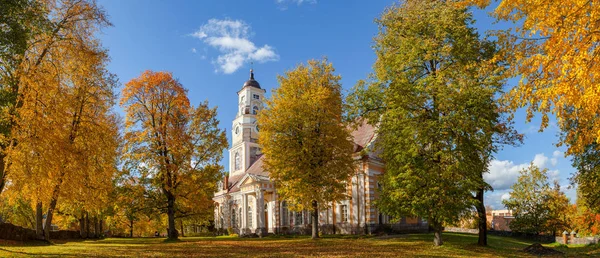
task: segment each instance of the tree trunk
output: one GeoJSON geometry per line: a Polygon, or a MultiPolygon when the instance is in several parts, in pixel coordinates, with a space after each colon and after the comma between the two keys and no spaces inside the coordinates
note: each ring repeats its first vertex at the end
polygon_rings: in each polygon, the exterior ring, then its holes
{"type": "Polygon", "coordinates": [[[183,220],[180,220],[180,227],[181,231],[180,233],[183,238],[184,236],[184,227],[183,220]]]}
{"type": "Polygon", "coordinates": [[[318,239],[319,237],[319,235],[318,230],[319,232],[318,223],[318,202],[313,200],[312,204],[313,208],[312,215],[312,239],[318,239]]]}
{"type": "Polygon", "coordinates": [[[130,219],[130,226],[129,224],[130,232],[130,237],[133,238],[133,232],[134,220],[132,219],[130,219]]]}
{"type": "Polygon", "coordinates": [[[0,152],[0,194],[1,194],[6,183],[7,174],[6,169],[5,159],[6,155],[3,153],[5,153],[3,148],[0,152]]]}
{"type": "Polygon", "coordinates": [[[36,223],[35,227],[36,231],[36,237],[39,239],[44,239],[43,222],[43,209],[42,202],[40,201],[38,201],[36,205],[36,223]]]}
{"type": "Polygon", "coordinates": [[[333,226],[332,230],[334,235],[336,234],[336,213],[335,202],[332,202],[332,226],[333,226]]]}
{"type": "MultiPolygon", "coordinates": [[[[51,200],[51,201],[48,208],[46,219],[44,227],[44,238],[46,241],[50,241],[50,233],[52,222],[53,212],[56,206],[57,202],[57,196],[55,199],[54,196],[51,200]]],[[[56,193],[56,189],[55,187],[55,191],[56,193]]]]}
{"type": "Polygon", "coordinates": [[[94,237],[97,238],[98,238],[99,234],[99,231],[98,220],[97,216],[94,216],[93,220],[94,224],[94,237]]]}
{"type": "Polygon", "coordinates": [[[178,239],[178,236],[175,223],[175,209],[174,205],[175,201],[175,197],[172,194],[168,193],[167,196],[168,204],[167,208],[168,222],[168,239],[170,240],[174,240],[178,239]]]}
{"type": "Polygon", "coordinates": [[[80,234],[81,238],[85,238],[86,237],[85,230],[85,216],[83,211],[81,212],[80,225],[80,234]]]}
{"type": "Polygon", "coordinates": [[[90,236],[90,225],[89,214],[90,213],[86,212],[85,221],[86,219],[86,238],[89,238],[90,236]]]}
{"type": "Polygon", "coordinates": [[[101,218],[99,221],[99,237],[104,237],[103,230],[103,221],[101,218]]]}
{"type": "Polygon", "coordinates": [[[486,212],[484,204],[484,189],[482,188],[477,191],[476,198],[478,202],[477,206],[476,207],[478,214],[478,230],[479,228],[478,237],[478,245],[483,246],[487,246],[487,221],[486,212]]]}
{"type": "Polygon", "coordinates": [[[443,227],[439,226],[435,228],[434,237],[434,246],[439,246],[443,245],[442,236],[442,228],[443,227]]]}
{"type": "Polygon", "coordinates": [[[58,181],[53,190],[51,201],[50,201],[46,215],[46,219],[44,227],[44,237],[46,241],[50,241],[50,233],[52,222],[53,215],[53,211],[55,210],[57,204],[57,200],[59,196],[60,190],[60,188],[62,184],[64,173],[61,173],[59,176],[58,181]]]}

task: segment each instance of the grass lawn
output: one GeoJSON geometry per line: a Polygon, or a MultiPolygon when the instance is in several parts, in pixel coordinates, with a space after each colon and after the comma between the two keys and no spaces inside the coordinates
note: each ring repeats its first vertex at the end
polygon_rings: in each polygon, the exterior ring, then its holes
{"type": "MultiPolygon", "coordinates": [[[[280,237],[274,236],[261,239],[234,238],[230,237],[184,237],[178,242],[164,242],[164,239],[146,238],[111,238],[94,241],[58,241],[51,245],[36,243],[0,242],[0,257],[41,256],[59,256],[88,257],[100,256],[135,257],[154,257],[158,256],[177,257],[244,257],[248,256],[271,257],[305,256],[330,257],[347,257],[351,256],[366,257],[534,257],[520,251],[533,242],[507,237],[489,236],[489,247],[480,247],[476,245],[477,235],[454,233],[444,233],[444,247],[432,247],[433,234],[417,234],[382,237],[348,236],[327,236],[315,242],[306,236],[288,237],[280,237]]],[[[600,246],[568,246],[549,245],[565,253],[570,257],[600,257],[600,246]]]]}

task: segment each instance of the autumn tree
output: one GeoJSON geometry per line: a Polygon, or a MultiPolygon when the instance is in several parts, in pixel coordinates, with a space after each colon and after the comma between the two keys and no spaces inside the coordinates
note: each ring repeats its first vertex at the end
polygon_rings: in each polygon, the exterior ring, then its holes
{"type": "Polygon", "coordinates": [[[115,168],[117,137],[116,119],[111,110],[115,98],[113,90],[116,85],[116,78],[106,70],[108,55],[94,35],[100,28],[110,25],[100,7],[92,1],[64,1],[34,2],[41,5],[48,22],[48,29],[32,35],[18,66],[14,70],[12,83],[5,85],[16,100],[2,109],[8,118],[9,136],[6,141],[4,175],[16,189],[36,203],[36,228],[41,229],[42,207],[46,216],[44,238],[48,240],[53,218],[58,208],[68,210],[74,206],[82,206],[77,199],[95,207],[102,206],[108,191],[105,186],[110,184],[115,168]]]}
{"type": "Polygon", "coordinates": [[[552,216],[551,210],[548,205],[550,202],[550,193],[551,189],[548,182],[547,169],[542,169],[532,164],[527,168],[521,170],[517,181],[512,187],[509,199],[502,200],[507,209],[512,210],[515,218],[510,224],[511,230],[524,233],[537,235],[549,231],[548,223],[552,216]]]}
{"type": "Polygon", "coordinates": [[[575,211],[570,203],[569,199],[563,191],[562,191],[558,181],[553,181],[553,187],[547,192],[548,198],[547,207],[549,211],[549,217],[547,223],[547,227],[549,232],[553,235],[561,234],[564,230],[571,230],[573,227],[573,215],[575,211]]]}
{"type": "Polygon", "coordinates": [[[262,150],[265,156],[264,168],[277,186],[279,196],[290,203],[297,210],[310,209],[312,218],[312,239],[318,238],[318,215],[319,207],[325,207],[329,202],[342,199],[347,181],[355,170],[352,155],[352,145],[349,132],[342,120],[342,102],[340,76],[334,74],[333,65],[325,60],[310,60],[307,65],[301,64],[294,69],[286,72],[284,76],[278,76],[279,88],[273,91],[273,97],[265,102],[267,107],[259,113],[258,120],[262,130],[258,141],[264,146],[262,150]]]}
{"type": "Polygon", "coordinates": [[[176,216],[190,216],[198,211],[189,208],[193,206],[210,209],[212,202],[211,198],[222,168],[219,164],[223,149],[227,147],[226,133],[217,127],[216,108],[209,108],[207,101],[195,107],[190,105],[186,90],[170,73],[146,71],[137,78],[133,79],[124,86],[121,106],[125,109],[126,115],[125,138],[126,142],[125,155],[133,170],[143,167],[151,174],[152,185],[162,192],[159,208],[168,214],[168,238],[176,240],[178,236],[175,225],[176,216]]]}
{"type": "Polygon", "coordinates": [[[579,234],[585,236],[592,236],[600,234],[600,213],[594,211],[588,207],[586,203],[580,196],[581,194],[578,188],[578,197],[576,200],[576,211],[574,217],[572,221],[574,230],[579,234]]]}
{"type": "Polygon", "coordinates": [[[2,193],[7,180],[8,173],[5,162],[6,152],[7,148],[15,142],[10,138],[15,122],[14,118],[18,103],[19,88],[23,85],[21,78],[24,71],[27,58],[35,58],[28,50],[32,49],[36,44],[37,40],[44,37],[51,24],[46,14],[46,9],[43,3],[39,1],[27,0],[0,0],[0,23],[3,27],[0,31],[0,193],[2,193]]]}
{"type": "MultiPolygon", "coordinates": [[[[599,2],[570,0],[560,1],[541,1],[501,0],[492,14],[496,19],[512,22],[513,26],[503,30],[491,32],[498,37],[502,48],[501,54],[509,60],[511,75],[520,78],[518,85],[509,92],[506,96],[514,109],[527,107],[527,122],[537,113],[541,113],[542,117],[541,130],[548,126],[549,114],[556,115],[558,125],[564,132],[559,143],[568,145],[567,154],[582,153],[587,145],[600,141],[600,125],[597,81],[600,76],[598,72],[600,65],[596,58],[600,50],[596,47],[600,36],[597,32],[600,27],[599,19],[600,13],[599,2]],[[568,120],[576,121],[566,130],[568,120]]],[[[472,4],[482,7],[490,5],[490,0],[467,0],[458,2],[462,4],[472,4]]]]}
{"type": "Polygon", "coordinates": [[[359,117],[378,127],[378,143],[386,164],[386,172],[383,179],[381,197],[377,204],[382,211],[395,217],[411,215],[427,218],[429,224],[435,231],[434,245],[442,245],[441,233],[444,225],[456,222],[460,215],[473,207],[477,208],[480,230],[479,245],[487,244],[484,198],[483,193],[492,188],[483,179],[489,161],[502,144],[512,144],[519,141],[520,137],[506,120],[496,99],[504,81],[502,62],[493,59],[496,51],[494,42],[482,39],[471,26],[473,19],[467,9],[457,8],[448,1],[408,1],[388,8],[378,20],[379,30],[374,46],[377,56],[374,75],[367,81],[360,81],[348,99],[352,107],[349,113],[352,119],[359,117]]]}

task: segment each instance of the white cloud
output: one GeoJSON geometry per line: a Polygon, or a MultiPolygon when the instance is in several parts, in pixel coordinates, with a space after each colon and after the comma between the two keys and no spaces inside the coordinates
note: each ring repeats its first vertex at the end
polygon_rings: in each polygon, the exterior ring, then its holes
{"type": "Polygon", "coordinates": [[[542,169],[542,168],[546,168],[546,166],[548,162],[549,158],[547,157],[542,153],[538,154],[536,154],[532,162],[535,165],[539,168],[542,169]]]}
{"type": "Polygon", "coordinates": [[[496,190],[502,190],[509,189],[517,180],[520,171],[528,167],[530,163],[519,164],[515,164],[511,161],[505,160],[501,161],[497,160],[492,160],[489,165],[489,173],[484,174],[484,180],[492,186],[496,190]]]}
{"type": "Polygon", "coordinates": [[[555,150],[553,153],[551,160],[551,162],[552,166],[556,166],[558,162],[558,157],[559,159],[562,154],[562,152],[558,150],[555,150]]]}
{"type": "MultiPolygon", "coordinates": [[[[493,192],[486,192],[485,197],[485,204],[491,206],[495,209],[505,209],[504,205],[502,204],[502,200],[509,199],[511,190],[510,187],[515,183],[516,183],[521,170],[526,168],[531,164],[528,162],[517,164],[508,160],[492,160],[488,167],[489,173],[484,174],[484,180],[492,186],[494,190],[493,192]]],[[[542,153],[536,154],[530,162],[541,168],[548,168],[547,177],[548,175],[548,182],[552,185],[555,180],[561,182],[561,188],[573,203],[576,197],[576,189],[568,187],[568,184],[561,180],[561,171],[555,168],[564,153],[556,149],[552,154],[551,158],[542,153]]],[[[563,173],[568,173],[568,171],[563,171],[563,173]]]]}
{"type": "Polygon", "coordinates": [[[196,48],[192,48],[191,51],[193,53],[197,53],[197,52],[196,48]]]}
{"type": "MultiPolygon", "coordinates": [[[[516,182],[521,170],[529,167],[530,163],[514,164],[514,162],[507,160],[492,160],[488,167],[489,173],[484,174],[485,181],[491,185],[496,190],[504,190],[508,189],[516,182]]],[[[545,168],[549,168],[550,164],[553,168],[558,162],[558,157],[561,153],[558,151],[554,151],[552,158],[548,158],[545,154],[541,153],[535,155],[532,161],[532,163],[542,169],[545,168]]],[[[548,170],[548,176],[551,182],[552,181],[559,178],[559,170],[548,170]]]]}
{"type": "Polygon", "coordinates": [[[217,71],[220,71],[226,74],[230,74],[236,71],[246,63],[252,61],[256,61],[260,63],[279,60],[279,55],[276,53],[274,48],[266,44],[262,47],[258,47],[250,40],[251,32],[250,26],[243,21],[226,19],[222,20],[214,19],[210,19],[207,24],[202,25],[197,31],[190,35],[202,40],[210,46],[217,49],[220,53],[215,62],[218,67],[217,71]]]}

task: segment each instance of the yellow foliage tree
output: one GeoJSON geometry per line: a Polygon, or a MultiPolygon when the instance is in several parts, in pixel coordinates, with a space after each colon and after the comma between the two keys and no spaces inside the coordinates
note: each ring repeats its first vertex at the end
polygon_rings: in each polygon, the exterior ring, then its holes
{"type": "Polygon", "coordinates": [[[278,77],[280,87],[274,91],[272,98],[266,101],[267,107],[258,114],[258,123],[261,127],[259,141],[262,145],[265,156],[264,169],[270,172],[270,176],[277,186],[278,194],[294,206],[297,210],[310,209],[312,214],[312,238],[318,238],[318,206],[325,207],[327,203],[343,198],[347,181],[355,170],[352,155],[352,145],[349,132],[342,120],[342,102],[340,76],[334,74],[333,65],[325,60],[310,60],[307,65],[302,64],[278,77]]]}
{"type": "Polygon", "coordinates": [[[44,1],[53,29],[36,36],[21,65],[16,88],[17,100],[11,111],[12,132],[7,152],[8,157],[5,168],[10,182],[24,195],[34,197],[31,201],[36,203],[38,221],[36,227],[41,228],[42,207],[46,208],[46,216],[44,238],[48,240],[54,214],[60,206],[64,212],[76,209],[101,210],[112,186],[111,180],[115,172],[118,137],[117,119],[111,110],[115,100],[113,90],[116,86],[116,78],[105,69],[108,59],[107,51],[102,49],[94,34],[101,26],[108,25],[104,13],[93,1],[64,1],[44,1]],[[59,207],[58,199],[63,200],[59,207]]]}
{"type": "MultiPolygon", "coordinates": [[[[526,107],[529,122],[537,111],[542,114],[541,130],[547,127],[549,122],[548,114],[555,114],[559,126],[564,132],[559,143],[568,145],[567,154],[582,153],[587,145],[600,141],[600,97],[600,89],[597,82],[600,78],[600,63],[597,58],[600,53],[597,42],[600,41],[600,22],[600,3],[596,1],[567,0],[559,1],[529,0],[501,0],[492,15],[499,20],[513,21],[514,26],[508,29],[494,32],[502,46],[502,53],[509,62],[512,76],[520,76],[519,85],[505,95],[514,109],[526,107]]],[[[490,4],[490,0],[465,0],[456,2],[462,5],[476,5],[482,8],[490,4]]]]}

